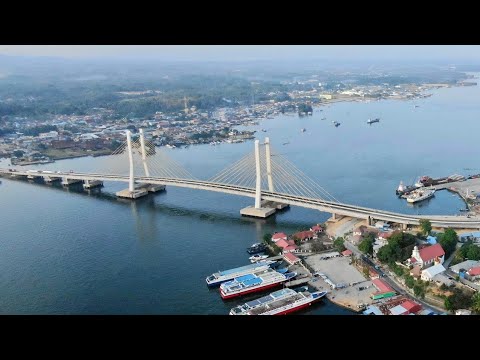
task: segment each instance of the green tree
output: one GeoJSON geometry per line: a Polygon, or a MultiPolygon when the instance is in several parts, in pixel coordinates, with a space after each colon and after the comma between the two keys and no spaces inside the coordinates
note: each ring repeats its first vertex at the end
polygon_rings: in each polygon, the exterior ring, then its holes
{"type": "Polygon", "coordinates": [[[420,226],[424,235],[429,235],[432,229],[431,222],[427,219],[421,219],[420,222],[420,226]]]}
{"type": "Polygon", "coordinates": [[[456,232],[452,229],[448,227],[443,234],[439,234],[438,239],[438,241],[444,250],[446,254],[446,257],[450,256],[455,250],[456,249],[456,245],[458,241],[458,236],[456,232]]]}
{"type": "Polygon", "coordinates": [[[364,238],[360,243],[358,247],[359,250],[365,254],[369,254],[372,255],[373,253],[373,240],[370,238],[364,238]]]}
{"type": "Polygon", "coordinates": [[[423,285],[421,283],[417,282],[413,287],[414,293],[414,295],[419,297],[423,299],[425,296],[425,289],[423,285]]]}
{"type": "Polygon", "coordinates": [[[338,237],[334,240],[333,245],[336,251],[341,252],[347,249],[345,247],[344,245],[344,241],[343,237],[338,237]]]}
{"type": "Polygon", "coordinates": [[[267,243],[268,244],[272,242],[271,237],[272,239],[272,234],[268,233],[267,233],[265,234],[264,234],[263,238],[263,242],[267,243]]]}
{"type": "Polygon", "coordinates": [[[317,239],[318,240],[313,241],[311,245],[311,250],[315,252],[319,252],[324,250],[325,248],[325,247],[322,243],[322,242],[317,239]]]}
{"type": "Polygon", "coordinates": [[[410,275],[406,275],[405,278],[405,283],[408,288],[413,288],[415,284],[414,278],[410,275]]]}

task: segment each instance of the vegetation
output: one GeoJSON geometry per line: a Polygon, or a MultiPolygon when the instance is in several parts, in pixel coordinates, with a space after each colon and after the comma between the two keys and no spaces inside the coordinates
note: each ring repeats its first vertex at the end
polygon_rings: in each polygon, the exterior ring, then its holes
{"type": "Polygon", "coordinates": [[[374,240],[373,235],[370,234],[364,238],[360,243],[358,247],[358,248],[362,253],[366,254],[373,255],[373,248],[374,240]]]}
{"type": "Polygon", "coordinates": [[[432,229],[431,222],[427,219],[421,219],[420,222],[420,226],[424,235],[429,235],[432,229]]]}
{"type": "Polygon", "coordinates": [[[413,285],[414,295],[421,298],[422,299],[424,299],[426,291],[426,289],[428,286],[428,282],[424,282],[420,280],[419,280],[413,285]]]}
{"type": "Polygon", "coordinates": [[[272,239],[272,234],[270,233],[266,233],[265,235],[264,233],[263,240],[266,244],[268,244],[272,243],[271,237],[272,239]]]}
{"type": "Polygon", "coordinates": [[[476,312],[478,314],[480,314],[480,294],[478,291],[472,298],[472,310],[476,312]]]}
{"type": "Polygon", "coordinates": [[[363,274],[368,280],[370,277],[370,271],[368,266],[363,266],[363,274]]]}
{"type": "Polygon", "coordinates": [[[415,245],[415,237],[411,234],[400,232],[394,232],[388,240],[388,244],[380,248],[377,254],[377,258],[383,263],[394,263],[395,261],[402,262],[409,258],[415,245]]]}
{"type": "Polygon", "coordinates": [[[335,250],[339,252],[344,252],[342,251],[346,250],[346,249],[344,245],[344,238],[342,237],[338,237],[334,240],[333,245],[335,250]]]}
{"type": "Polygon", "coordinates": [[[407,287],[411,289],[412,288],[414,288],[415,282],[414,278],[411,275],[407,274],[409,275],[405,275],[405,283],[407,287]]]}
{"type": "Polygon", "coordinates": [[[467,309],[474,305],[474,299],[477,299],[471,295],[473,295],[471,291],[464,290],[457,288],[453,289],[453,294],[445,298],[444,303],[446,309],[452,311],[459,309],[467,309]]]}
{"type": "Polygon", "coordinates": [[[43,126],[38,126],[27,129],[23,131],[24,135],[29,136],[37,136],[41,133],[49,132],[52,131],[56,131],[58,130],[57,126],[51,125],[41,125],[43,126]]]}
{"type": "Polygon", "coordinates": [[[474,244],[472,240],[468,240],[459,250],[459,253],[463,260],[467,259],[470,260],[480,260],[480,247],[474,244]]]}
{"type": "Polygon", "coordinates": [[[453,229],[449,228],[447,229],[446,229],[444,233],[439,233],[437,237],[438,241],[444,250],[446,254],[445,257],[447,258],[455,251],[457,242],[458,242],[458,235],[453,229]]]}
{"type": "Polygon", "coordinates": [[[314,252],[319,252],[325,250],[325,246],[322,243],[322,242],[317,239],[318,240],[314,240],[311,244],[311,250],[314,252]]]}
{"type": "Polygon", "coordinates": [[[20,158],[24,156],[24,152],[21,150],[16,150],[14,151],[13,152],[13,156],[18,157],[16,158],[20,158]]]}
{"type": "Polygon", "coordinates": [[[313,109],[311,105],[307,105],[307,104],[302,103],[298,105],[298,112],[300,113],[304,113],[313,112],[313,109]]]}

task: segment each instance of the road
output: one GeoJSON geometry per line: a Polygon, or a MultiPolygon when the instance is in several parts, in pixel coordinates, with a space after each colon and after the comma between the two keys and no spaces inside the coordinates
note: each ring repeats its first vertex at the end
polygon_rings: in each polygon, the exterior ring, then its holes
{"type": "Polygon", "coordinates": [[[413,297],[407,290],[403,288],[403,286],[399,284],[385,273],[380,267],[358,250],[358,248],[348,241],[345,241],[345,247],[350,250],[354,253],[356,257],[361,258],[371,266],[375,268],[384,281],[394,289],[397,293],[405,296],[409,298],[413,298],[416,302],[420,303],[424,308],[429,309],[433,309],[438,312],[442,313],[446,311],[445,310],[437,307],[417,298],[413,297]]]}

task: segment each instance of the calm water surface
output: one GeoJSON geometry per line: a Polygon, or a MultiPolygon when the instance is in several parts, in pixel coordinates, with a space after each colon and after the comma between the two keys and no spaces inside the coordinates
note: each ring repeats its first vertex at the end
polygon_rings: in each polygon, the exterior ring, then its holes
{"type": "MultiPolygon", "coordinates": [[[[227,314],[230,308],[246,300],[223,302],[217,289],[208,289],[203,279],[212,272],[246,264],[248,256],[244,249],[252,243],[260,241],[264,233],[276,231],[293,232],[326,220],[329,214],[294,207],[267,220],[240,218],[239,209],[253,204],[253,199],[208,192],[168,187],[167,192],[146,197],[134,202],[118,200],[114,195],[115,191],[125,188],[125,184],[107,183],[100,193],[87,193],[38,184],[3,179],[0,188],[1,213],[0,220],[0,314],[227,314]]],[[[456,214],[464,205],[460,199],[445,191],[437,192],[434,198],[413,207],[393,194],[399,182],[412,183],[416,177],[427,174],[433,177],[480,172],[479,147],[475,145],[480,131],[480,89],[476,86],[436,90],[430,98],[412,101],[378,101],[367,103],[340,103],[317,109],[310,117],[284,116],[267,120],[255,127],[249,127],[270,138],[274,149],[284,155],[341,201],[398,212],[426,214],[456,214]],[[369,125],[365,122],[372,117],[381,117],[380,123],[369,125]],[[332,120],[342,122],[338,128],[333,127],[332,120]]],[[[162,149],[198,178],[208,178],[253,149],[252,141],[240,144],[192,146],[186,149],[162,149]]],[[[108,169],[114,166],[108,156],[57,161],[37,168],[85,171],[108,169]]],[[[301,314],[350,314],[326,300],[301,314]]]]}

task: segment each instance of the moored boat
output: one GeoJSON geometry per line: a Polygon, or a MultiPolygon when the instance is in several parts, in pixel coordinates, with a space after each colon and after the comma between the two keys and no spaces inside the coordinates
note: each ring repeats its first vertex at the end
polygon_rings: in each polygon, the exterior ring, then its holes
{"type": "Polygon", "coordinates": [[[261,243],[254,243],[256,244],[252,244],[247,250],[248,253],[250,254],[254,254],[258,253],[263,252],[267,249],[267,246],[265,244],[261,243]]]}
{"type": "Polygon", "coordinates": [[[259,273],[252,273],[244,275],[227,282],[220,285],[220,293],[223,300],[245,295],[250,293],[262,291],[274,287],[278,286],[287,281],[295,277],[298,274],[294,272],[282,274],[272,269],[268,269],[259,273]]]}
{"type": "Polygon", "coordinates": [[[421,189],[415,190],[409,194],[406,198],[408,203],[414,203],[425,200],[433,196],[435,192],[435,188],[425,188],[421,189]]]}
{"type": "Polygon", "coordinates": [[[276,263],[275,261],[267,260],[260,263],[255,263],[235,268],[214,273],[206,278],[207,285],[211,287],[220,285],[221,283],[232,280],[237,277],[254,272],[263,271],[269,269],[272,265],[276,263]]]}
{"type": "Polygon", "coordinates": [[[270,256],[266,255],[264,255],[256,254],[250,257],[249,258],[249,259],[251,263],[255,263],[266,259],[270,256]]]}
{"type": "MultiPolygon", "coordinates": [[[[289,292],[288,296],[284,296],[273,300],[267,300],[263,303],[259,304],[253,302],[253,301],[236,308],[234,308],[230,311],[230,315],[285,315],[305,308],[322,299],[327,293],[326,291],[320,292],[310,292],[304,289],[297,291],[289,292]],[[249,306],[251,302],[253,306],[249,306]]],[[[265,297],[260,299],[267,298],[265,297]]],[[[269,295],[275,294],[273,293],[269,295]]]]}

